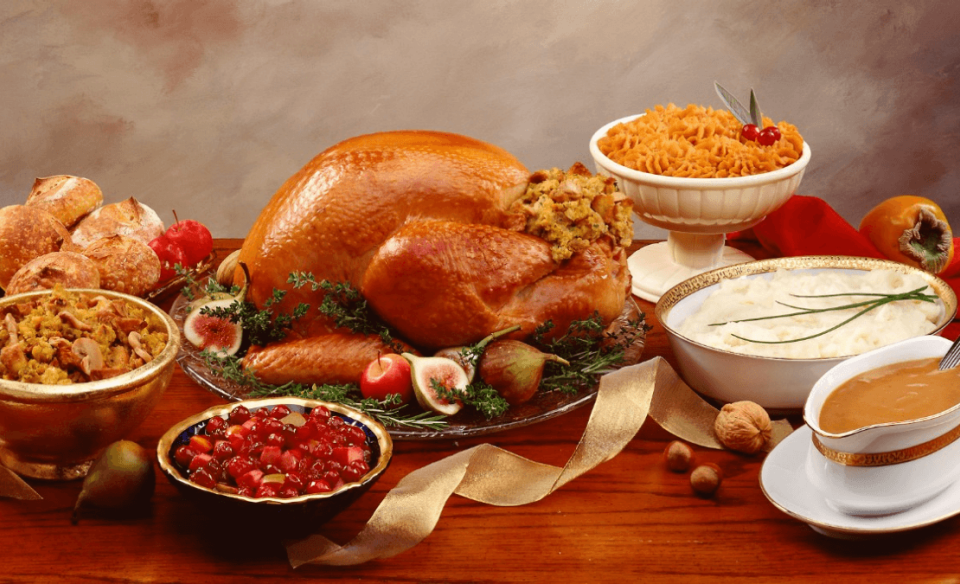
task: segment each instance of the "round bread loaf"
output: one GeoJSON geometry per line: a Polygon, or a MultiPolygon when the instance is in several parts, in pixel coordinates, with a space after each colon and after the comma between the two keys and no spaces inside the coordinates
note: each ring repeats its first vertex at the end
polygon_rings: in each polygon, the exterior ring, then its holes
{"type": "Polygon", "coordinates": [[[100,188],[91,180],[80,177],[65,175],[58,175],[49,177],[37,178],[27,199],[26,205],[43,209],[51,214],[68,228],[72,227],[82,218],[101,206],[103,198],[100,188]]]}
{"type": "Polygon", "coordinates": [[[60,284],[66,288],[87,288],[96,289],[101,287],[101,281],[100,274],[95,263],[90,259],[80,253],[65,251],[60,251],[47,254],[30,261],[13,275],[5,292],[12,294],[44,289],[52,289],[56,284],[60,284]]]}
{"type": "Polygon", "coordinates": [[[100,274],[101,286],[104,289],[140,296],[153,289],[159,280],[161,267],[159,258],[151,248],[138,240],[122,235],[113,235],[96,240],[84,248],[82,254],[94,262],[100,274]]]}
{"type": "Polygon", "coordinates": [[[108,236],[119,235],[132,238],[146,244],[164,233],[164,225],[155,211],[132,197],[124,201],[106,205],[96,210],[80,221],[72,233],[74,243],[84,249],[95,241],[108,236]]]}
{"type": "Polygon", "coordinates": [[[0,209],[0,288],[6,289],[12,276],[22,267],[32,260],[46,254],[58,251],[63,247],[68,247],[71,241],[71,236],[63,224],[46,211],[38,208],[21,205],[14,205],[0,209]]]}

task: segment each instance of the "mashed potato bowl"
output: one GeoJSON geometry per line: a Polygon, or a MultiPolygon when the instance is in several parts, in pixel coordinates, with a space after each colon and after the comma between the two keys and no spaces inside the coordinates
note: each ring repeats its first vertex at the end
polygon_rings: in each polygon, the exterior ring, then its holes
{"type": "Polygon", "coordinates": [[[943,280],[916,268],[887,260],[842,256],[806,256],[763,260],[716,269],[691,278],[668,290],[656,305],[655,314],[665,330],[672,350],[676,356],[681,375],[688,384],[706,397],[721,403],[749,400],[775,412],[796,412],[802,409],[813,386],[828,370],[853,355],[813,358],[787,358],[744,354],[714,347],[691,339],[679,332],[683,322],[697,312],[707,298],[726,280],[738,278],[772,278],[775,271],[786,270],[796,274],[841,273],[854,275],[876,270],[891,270],[904,274],[912,274],[924,280],[938,297],[939,314],[929,334],[938,334],[957,314],[957,296],[943,280]]]}
{"type": "MultiPolygon", "coordinates": [[[[0,379],[0,463],[23,476],[44,479],[69,480],[85,476],[91,464],[107,445],[123,438],[147,418],[157,404],[172,378],[181,338],[177,325],[164,311],[146,300],[117,292],[90,289],[70,291],[122,300],[158,317],[165,325],[168,340],[161,353],[151,361],[126,373],[106,379],[68,385],[45,385],[0,379]]],[[[51,294],[50,290],[12,295],[0,299],[0,308],[51,294]]]]}

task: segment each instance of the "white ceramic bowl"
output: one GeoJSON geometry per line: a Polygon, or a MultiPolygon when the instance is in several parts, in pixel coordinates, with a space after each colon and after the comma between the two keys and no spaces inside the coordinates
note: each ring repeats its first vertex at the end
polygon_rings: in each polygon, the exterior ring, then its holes
{"type": "Polygon", "coordinates": [[[811,482],[823,495],[829,505],[841,512],[853,515],[878,515],[899,512],[927,501],[955,482],[960,475],[960,440],[955,439],[960,426],[960,404],[935,415],[911,421],[878,424],[837,434],[824,431],[818,422],[824,401],[839,385],[860,374],[886,365],[919,359],[943,356],[952,343],[941,337],[924,336],[905,340],[846,360],[827,371],[814,385],[804,408],[804,419],[814,433],[808,449],[806,472],[811,482]]]}
{"type": "Polygon", "coordinates": [[[811,148],[805,140],[801,157],[791,165],[771,172],[742,177],[722,178],[684,178],[658,175],[639,171],[623,166],[606,157],[596,145],[614,126],[641,117],[634,115],[616,120],[602,127],[592,136],[589,147],[599,173],[616,178],[621,190],[633,200],[635,211],[643,221],[665,229],[696,233],[721,234],[748,228],[754,225],[785,202],[795,191],[811,158],[811,148]]]}
{"type": "Polygon", "coordinates": [[[951,288],[942,280],[924,271],[896,262],[876,259],[841,256],[805,256],[762,260],[716,269],[696,276],[667,291],[656,305],[655,314],[666,332],[671,348],[677,359],[681,376],[693,389],[718,402],[753,401],[774,412],[796,412],[802,409],[813,386],[828,370],[850,357],[807,359],[791,359],[746,355],[707,346],[680,335],[676,330],[684,319],[695,312],[722,280],[741,277],[768,277],[779,269],[808,271],[839,270],[859,272],[877,269],[891,269],[906,273],[916,274],[925,279],[939,297],[942,304],[941,317],[931,334],[937,334],[952,320],[957,311],[957,297],[951,288]]]}
{"type": "Polygon", "coordinates": [[[634,210],[642,221],[671,231],[666,242],[644,247],[629,258],[628,265],[633,277],[633,293],[648,301],[657,302],[662,294],[677,284],[698,274],[715,268],[751,261],[752,257],[738,250],[724,245],[725,233],[746,229],[758,223],[770,213],[780,207],[795,191],[811,158],[810,143],[804,142],[802,156],[789,166],[770,172],[749,176],[725,178],[684,178],[658,175],[634,170],[614,162],[601,152],[597,144],[614,125],[635,119],[640,116],[628,116],[605,125],[592,136],[589,146],[598,173],[615,178],[621,191],[633,200],[634,210]]]}

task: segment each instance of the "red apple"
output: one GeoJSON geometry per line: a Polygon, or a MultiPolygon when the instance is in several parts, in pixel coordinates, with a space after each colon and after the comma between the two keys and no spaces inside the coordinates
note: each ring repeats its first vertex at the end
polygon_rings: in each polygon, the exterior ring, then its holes
{"type": "Polygon", "coordinates": [[[161,235],[148,243],[149,247],[154,250],[160,260],[161,265],[160,282],[164,282],[176,276],[176,272],[174,266],[178,264],[185,269],[188,264],[187,256],[184,251],[179,245],[172,241],[165,235],[161,235]]]}
{"type": "Polygon", "coordinates": [[[411,369],[410,365],[404,358],[397,354],[388,354],[379,356],[366,367],[360,379],[360,391],[364,397],[372,397],[382,401],[389,394],[399,394],[403,403],[409,403],[413,396],[411,369]]]}
{"type": "Polygon", "coordinates": [[[193,220],[180,220],[173,224],[164,235],[183,249],[189,266],[192,267],[198,264],[212,252],[213,246],[213,240],[210,231],[200,222],[193,220]]]}

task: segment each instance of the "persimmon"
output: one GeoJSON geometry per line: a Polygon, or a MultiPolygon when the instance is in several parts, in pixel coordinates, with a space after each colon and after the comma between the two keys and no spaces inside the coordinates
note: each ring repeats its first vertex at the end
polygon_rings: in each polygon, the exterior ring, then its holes
{"type": "Polygon", "coordinates": [[[934,274],[942,272],[950,263],[954,254],[953,236],[952,231],[942,210],[934,201],[920,196],[902,195],[885,200],[865,215],[858,230],[873,243],[881,253],[889,259],[917,267],[934,274]]]}

